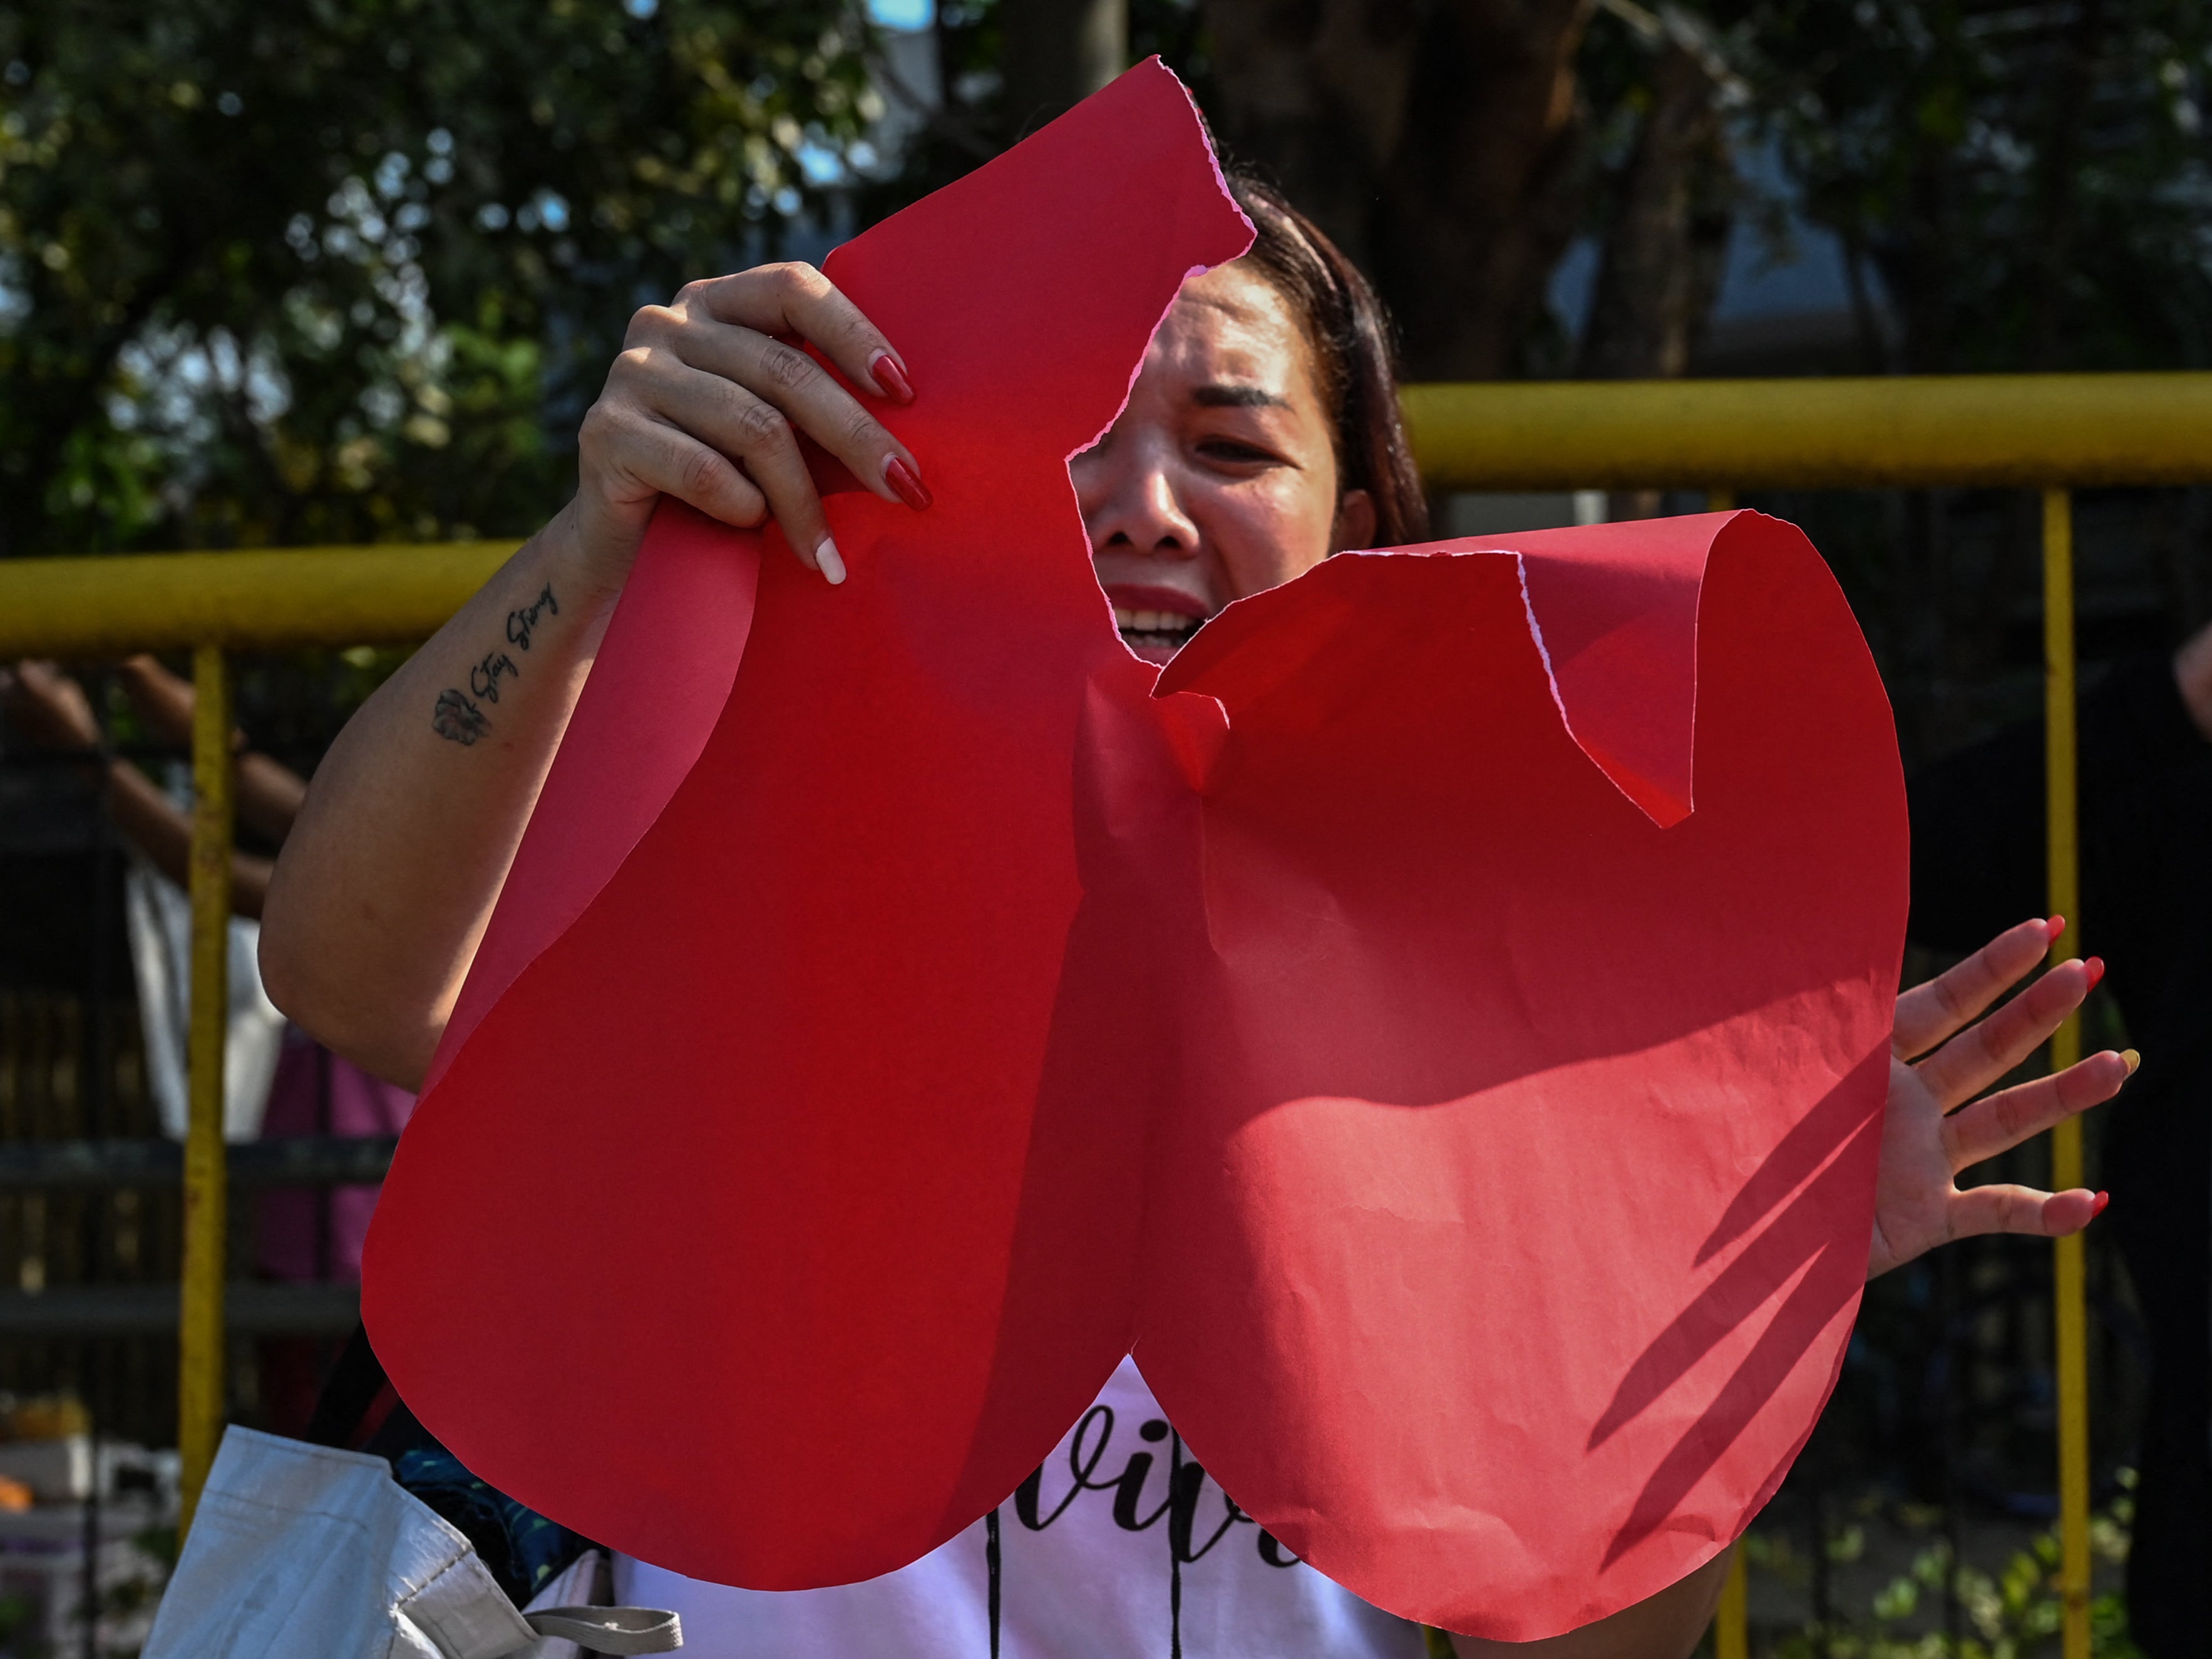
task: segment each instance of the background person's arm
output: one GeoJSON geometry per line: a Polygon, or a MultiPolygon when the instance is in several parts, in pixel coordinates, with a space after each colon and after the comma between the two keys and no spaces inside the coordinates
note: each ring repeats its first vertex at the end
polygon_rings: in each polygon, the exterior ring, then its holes
{"type": "MultiPolygon", "coordinates": [[[[31,661],[0,670],[0,700],[12,721],[36,743],[56,752],[97,752],[102,737],[100,725],[82,687],[51,662],[31,661]]],[[[116,828],[167,877],[180,887],[188,885],[191,819],[144,772],[130,761],[111,756],[105,763],[108,808],[116,828]]],[[[272,869],[270,859],[236,851],[232,863],[232,912],[254,918],[261,914],[272,869]]]]}
{"type": "MultiPolygon", "coordinates": [[[[271,757],[246,747],[244,733],[234,735],[234,805],[239,821],[278,845],[286,839],[304,798],[306,780],[271,757]]],[[[196,701],[191,682],[168,671],[155,656],[140,654],[116,665],[116,677],[142,721],[163,742],[189,750],[192,741],[192,715],[196,701]]]]}
{"type": "Polygon", "coordinates": [[[854,385],[908,400],[905,371],[873,325],[810,266],[783,265],[689,286],[672,307],[643,309],[580,433],[578,495],[356,713],[319,765],[270,886],[260,953],[270,997],[321,1041],[374,1074],[417,1088],[461,987],[657,500],[665,492],[734,526],[756,527],[772,512],[801,559],[835,583],[845,576],[794,434],[803,430],[887,499],[926,506],[914,456],[812,359],[777,337],[803,337],[820,348],[854,385]]]}
{"type": "Polygon", "coordinates": [[[1713,1560],[1658,1594],[1596,1622],[1554,1638],[1525,1644],[1499,1642],[1454,1635],[1451,1644],[1461,1659],[1687,1659],[1711,1623],[1725,1582],[1733,1551],[1724,1551],[1713,1560]]]}
{"type": "MultiPolygon", "coordinates": [[[[108,806],[115,826],[168,880],[183,888],[190,887],[191,817],[140,769],[125,760],[109,761],[108,806]]],[[[262,913],[273,868],[271,860],[256,854],[233,852],[231,907],[234,915],[257,919],[262,913]]]]}
{"type": "Polygon", "coordinates": [[[2198,630],[2175,654],[2172,664],[2176,688],[2194,723],[2208,740],[2212,740],[2212,624],[2198,630]]]}

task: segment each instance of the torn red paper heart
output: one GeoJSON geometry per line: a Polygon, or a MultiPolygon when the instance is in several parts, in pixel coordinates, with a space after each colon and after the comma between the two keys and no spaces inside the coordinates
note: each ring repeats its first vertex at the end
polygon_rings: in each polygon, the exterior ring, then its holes
{"type": "Polygon", "coordinates": [[[1212,620],[1163,673],[1129,656],[1096,582],[1064,462],[1109,423],[1180,279],[1248,245],[1182,89],[1148,63],[1005,157],[837,251],[830,272],[902,349],[920,396],[887,418],[922,460],[939,504],[921,515],[854,493],[829,503],[852,580],[831,589],[775,544],[665,504],[615,618],[395,1165],[368,1242],[364,1316],[402,1396],[477,1474],[589,1535],[689,1575],[769,1589],[854,1581],[911,1561],[993,1508],[1044,1457],[1130,1349],[1195,1457],[1290,1549],[1371,1601],[1448,1628],[1518,1641],[1554,1633],[1650,1595],[1714,1554],[1772,1492],[1832,1386],[1862,1282],[1906,890],[1902,784],[1885,695],[1841,595],[1802,534],[1758,514],[1706,515],[1340,557],[1212,620]]]}

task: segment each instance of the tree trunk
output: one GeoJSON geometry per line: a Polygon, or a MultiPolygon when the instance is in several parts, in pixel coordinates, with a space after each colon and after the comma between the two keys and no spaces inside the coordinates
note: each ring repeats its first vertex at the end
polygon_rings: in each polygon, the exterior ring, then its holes
{"type": "Polygon", "coordinates": [[[1531,326],[1545,308],[1548,281],[1577,227],[1586,184],[1584,112],[1578,95],[1573,64],[1589,9],[1585,0],[1462,0],[1432,11],[1416,46],[1403,134],[1382,187],[1374,271],[1400,316],[1409,369],[1420,377],[1486,380],[1515,373],[1531,326]]]}
{"type": "Polygon", "coordinates": [[[1415,378],[1492,378],[1515,371],[1522,341],[1544,304],[1547,278],[1574,232],[1583,181],[1583,115],[1577,96],[1573,64],[1590,0],[1200,0],[1211,41],[1214,95],[1209,112],[1231,156],[1261,163],[1374,280],[1400,321],[1408,373],[1415,378]]]}
{"type": "MultiPolygon", "coordinates": [[[[1655,378],[1682,375],[1718,296],[1733,217],[1734,168],[1713,74],[1703,59],[1670,39],[1662,46],[1653,67],[1650,107],[1620,183],[1576,369],[1584,378],[1655,378]]],[[[1607,515],[1615,521],[1654,516],[1662,509],[1659,491],[1613,491],[1607,515]]]]}
{"type": "Polygon", "coordinates": [[[1036,130],[1108,83],[1126,68],[1128,46],[1127,0],[1004,0],[999,9],[1003,32],[1002,63],[1006,95],[1004,108],[1011,137],[1018,137],[1036,130]]]}
{"type": "Polygon", "coordinates": [[[1614,216],[1608,229],[1576,372],[1588,378],[1648,378],[1680,375],[1717,298],[1730,227],[1733,165],[1711,74],[1693,54],[1671,40],[1663,45],[1654,67],[1651,107],[1622,179],[1614,216]]]}
{"type": "Polygon", "coordinates": [[[2078,198],[2084,137],[2095,102],[2097,61],[2103,52],[2106,21],[2100,0],[2086,0],[2059,38],[2060,55],[2057,72],[2052,76],[2045,131],[2039,149],[2037,204],[2042,223],[2029,270],[2030,325],[2027,368],[2047,372],[2070,367],[2065,327],[2066,291],[2073,272],[2080,218],[2078,198]]]}
{"type": "Polygon", "coordinates": [[[1373,275],[1372,238],[1378,183],[1400,144],[1420,9],[1412,0],[1201,0],[1212,69],[1213,91],[1206,109],[1227,158],[1261,168],[1364,270],[1373,275]]]}

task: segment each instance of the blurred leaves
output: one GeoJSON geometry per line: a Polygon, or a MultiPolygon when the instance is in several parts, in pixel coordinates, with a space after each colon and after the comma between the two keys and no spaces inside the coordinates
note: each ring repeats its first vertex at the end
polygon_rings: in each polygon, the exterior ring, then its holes
{"type": "Polygon", "coordinates": [[[795,216],[823,207],[823,185],[878,112],[861,62],[861,24],[848,6],[778,0],[313,0],[277,8],[232,0],[16,0],[0,9],[0,552],[346,541],[525,533],[566,494],[568,461],[546,434],[574,430],[636,304],[775,251],[795,216]]]}
{"type": "Polygon", "coordinates": [[[1716,0],[1709,9],[1754,94],[1753,119],[1776,140],[1811,220],[1836,230],[1863,275],[1876,276],[1893,302],[1899,332],[1884,339],[1864,308],[1869,367],[1939,371],[2196,367],[2212,360],[2212,160],[2203,113],[2212,58],[2212,7],[2191,0],[1716,0]]]}
{"type": "MultiPolygon", "coordinates": [[[[2060,1545],[2055,1531],[2039,1534],[1995,1573],[1954,1559],[1951,1543],[1939,1537],[1917,1551],[1909,1566],[1874,1592],[1865,1619],[1845,1615],[1784,1635],[1770,1648],[1775,1659],[2019,1659],[2049,1650],[2062,1623],[2063,1602],[2059,1583],[2060,1545]],[[1946,1595],[1955,1601],[1948,1619],[1943,1617],[1946,1595]],[[1954,1625],[1955,1638],[1940,1626],[1954,1625]]],[[[2125,1561],[2134,1516],[2131,1471],[2123,1471],[2121,1492],[2091,1520],[2094,1555],[2110,1568],[2125,1561]]],[[[1811,1568],[1785,1534],[1755,1528],[1744,1540],[1749,1570],[1797,1584],[1809,1580],[1811,1568]]],[[[2094,1595],[2090,1607],[2094,1650],[2109,1659],[2137,1659],[2140,1651],[2128,1638],[2124,1601],[2116,1593],[2094,1595]]],[[[1824,1550],[1831,1563],[1853,1563],[1865,1552],[1866,1528],[1855,1523],[1825,1534],[1824,1550]]]]}

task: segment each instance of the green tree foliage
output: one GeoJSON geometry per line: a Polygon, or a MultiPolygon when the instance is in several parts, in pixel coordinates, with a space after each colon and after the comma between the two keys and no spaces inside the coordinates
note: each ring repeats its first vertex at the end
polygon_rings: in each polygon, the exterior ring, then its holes
{"type": "Polygon", "coordinates": [[[0,8],[0,551],[13,553],[151,546],[264,545],[523,532],[561,499],[568,463],[548,439],[590,399],[635,305],[774,248],[878,113],[849,8],[807,0],[13,0],[0,8]]]}
{"type": "Polygon", "coordinates": [[[1869,346],[1874,363],[1923,371],[2203,367],[2212,357],[2212,184],[2203,103],[2212,51],[2212,9],[2197,0],[1716,0],[1713,14],[1729,26],[1731,50],[1756,94],[1755,117],[1776,137],[1811,218],[1836,230],[1861,270],[1877,272],[1897,311],[1901,337],[1869,346]]]}
{"type": "MultiPolygon", "coordinates": [[[[771,251],[797,215],[826,215],[830,179],[901,92],[848,0],[327,0],[270,8],[238,0],[0,0],[0,552],[520,533],[563,492],[567,442],[635,303],[771,251]]],[[[2203,96],[2212,22],[2206,0],[1708,0],[1670,9],[1606,0],[1571,50],[1583,162],[1559,174],[1584,197],[1577,216],[1609,245],[1638,218],[1634,162],[1664,52],[1634,20],[1692,18],[1729,69],[1733,130],[1775,138],[1814,221],[1838,230],[1866,282],[1868,367],[1963,369],[2183,365],[2212,355],[2203,96]],[[1877,326],[1876,292],[1891,296],[1902,333],[1877,326]]],[[[948,98],[910,143],[902,170],[851,198],[865,221],[967,169],[1017,137],[1003,95],[996,0],[941,0],[936,24],[948,98]]],[[[1131,50],[1162,49],[1207,101],[1227,100],[1212,36],[1246,0],[1133,0],[1131,50]]],[[[1413,262],[1399,282],[1444,282],[1443,266],[1413,262]]],[[[1454,0],[1470,16],[1510,0],[1454,0]]],[[[1564,367],[1559,346],[1520,357],[1564,367]]]]}

